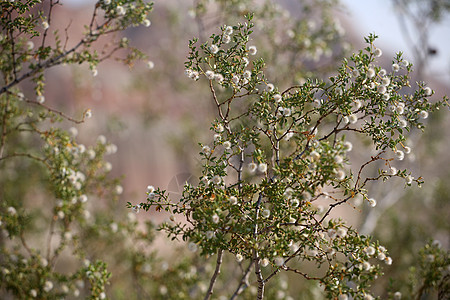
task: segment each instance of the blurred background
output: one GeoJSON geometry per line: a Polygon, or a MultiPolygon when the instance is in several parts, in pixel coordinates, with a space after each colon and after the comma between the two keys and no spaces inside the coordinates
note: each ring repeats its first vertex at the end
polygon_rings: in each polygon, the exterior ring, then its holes
{"type": "MultiPolygon", "coordinates": [[[[199,173],[199,143],[209,144],[212,140],[212,133],[208,130],[216,116],[207,85],[201,81],[195,83],[184,75],[184,64],[188,49],[188,40],[196,36],[203,42],[212,33],[219,32],[219,27],[243,21],[243,14],[254,10],[256,28],[252,42],[258,46],[258,55],[266,60],[268,77],[282,89],[290,85],[304,82],[305,78],[324,78],[334,72],[344,57],[365,46],[363,37],[375,32],[379,37],[375,44],[384,51],[380,63],[385,69],[390,70],[393,56],[403,50],[405,58],[414,63],[415,73],[411,85],[416,81],[425,81],[435,91],[434,100],[450,94],[450,22],[448,1],[412,1],[390,0],[371,1],[343,0],[340,4],[336,1],[202,1],[166,0],[155,2],[154,10],[150,15],[151,26],[128,29],[120,38],[126,37],[132,45],[144,51],[151,62],[138,62],[130,72],[129,68],[110,60],[98,65],[98,76],[92,76],[88,66],[60,66],[48,71],[45,93],[49,103],[70,115],[79,115],[89,107],[93,113],[93,118],[77,127],[79,140],[88,145],[94,143],[100,134],[119,147],[117,153],[106,158],[112,165],[111,177],[122,177],[123,192],[115,209],[127,214],[126,202],[137,203],[145,201],[147,185],[151,185],[170,190],[176,199],[186,180],[195,180],[199,173]]],[[[387,246],[396,264],[384,270],[388,274],[376,283],[377,294],[386,296],[390,276],[398,279],[396,289],[405,289],[409,278],[408,269],[417,258],[413,255],[429,240],[436,240],[448,250],[450,240],[450,188],[448,184],[450,180],[450,119],[447,112],[431,115],[424,137],[412,132],[408,143],[415,150],[408,156],[403,166],[410,165],[414,177],[424,176],[425,182],[422,188],[415,186],[406,190],[402,179],[389,181],[382,189],[375,185],[369,193],[380,202],[376,210],[369,210],[366,204],[356,202],[358,214],[351,206],[341,208],[338,213],[344,217],[353,213],[349,222],[366,234],[372,234],[387,246]]],[[[67,28],[74,39],[82,33],[84,24],[88,23],[95,2],[88,0],[69,0],[59,7],[52,24],[61,29],[67,28]]],[[[368,157],[363,146],[359,144],[351,153],[351,160],[357,163],[368,157]]],[[[150,220],[157,224],[168,216],[152,213],[138,215],[139,220],[150,220]]],[[[163,255],[169,247],[161,239],[156,248],[163,255]]]]}

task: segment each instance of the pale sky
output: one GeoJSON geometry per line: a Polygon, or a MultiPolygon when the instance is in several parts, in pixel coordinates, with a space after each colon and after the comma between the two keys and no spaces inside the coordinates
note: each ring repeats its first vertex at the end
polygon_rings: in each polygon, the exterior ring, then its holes
{"type": "MultiPolygon", "coordinates": [[[[342,3],[347,6],[353,19],[358,26],[357,29],[363,37],[370,33],[376,33],[379,37],[377,44],[385,50],[386,55],[394,53],[398,51],[402,51],[407,59],[412,60],[412,55],[407,43],[403,37],[391,0],[341,0],[342,3]]],[[[438,50],[438,55],[430,60],[430,66],[429,73],[436,77],[440,77],[444,81],[450,84],[450,15],[446,20],[431,30],[430,45],[438,50]]]]}
{"type": "MultiPolygon", "coordinates": [[[[412,61],[413,59],[411,52],[405,40],[402,36],[402,32],[392,4],[392,0],[340,0],[349,10],[350,16],[357,27],[356,31],[361,35],[361,39],[371,33],[376,33],[379,37],[377,45],[383,49],[385,54],[391,56],[398,51],[402,51],[407,59],[412,61]]],[[[431,31],[430,44],[438,50],[438,55],[430,60],[430,64],[429,73],[445,82],[450,83],[450,15],[442,24],[436,27],[431,31]]],[[[66,0],[69,5],[81,5],[96,2],[93,0],[66,0]]]]}

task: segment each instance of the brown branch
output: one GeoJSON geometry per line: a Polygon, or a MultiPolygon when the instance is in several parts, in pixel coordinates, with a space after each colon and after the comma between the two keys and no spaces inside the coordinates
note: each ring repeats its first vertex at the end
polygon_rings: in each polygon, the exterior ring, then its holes
{"type": "Polygon", "coordinates": [[[218,249],[218,254],[217,258],[215,271],[212,277],[211,278],[209,287],[207,292],[204,298],[204,300],[208,300],[210,299],[212,294],[213,294],[213,289],[217,278],[220,273],[220,269],[222,262],[223,252],[224,252],[221,248],[219,251],[218,249]]]}
{"type": "Polygon", "coordinates": [[[245,290],[245,288],[249,286],[248,279],[252,265],[253,265],[254,261],[252,261],[254,260],[250,261],[249,265],[245,271],[244,272],[240,282],[238,286],[233,294],[230,299],[230,300],[234,300],[238,296],[245,290]]]}
{"type": "Polygon", "coordinates": [[[69,116],[58,110],[52,108],[44,104],[29,100],[25,100],[25,102],[40,106],[48,110],[49,111],[59,115],[69,121],[79,124],[83,123],[85,120],[85,114],[83,114],[83,118],[80,120],[75,119],[69,116]]]}
{"type": "Polygon", "coordinates": [[[6,103],[3,114],[2,123],[2,135],[0,141],[0,161],[3,157],[3,155],[6,139],[6,135],[7,131],[6,126],[6,122],[9,104],[10,103],[10,99],[8,96],[6,103]]]}
{"type": "Polygon", "coordinates": [[[282,268],[286,271],[290,271],[300,275],[304,277],[305,279],[310,280],[318,280],[318,281],[322,280],[322,278],[316,277],[312,277],[296,269],[291,268],[286,266],[285,268],[282,268]]]}

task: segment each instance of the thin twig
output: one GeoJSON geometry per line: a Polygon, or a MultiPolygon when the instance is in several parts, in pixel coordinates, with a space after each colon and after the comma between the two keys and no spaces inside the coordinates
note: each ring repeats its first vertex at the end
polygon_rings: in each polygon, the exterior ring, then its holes
{"type": "Polygon", "coordinates": [[[209,287],[207,292],[204,298],[204,300],[208,300],[210,299],[212,294],[213,294],[213,289],[217,278],[220,273],[220,269],[222,262],[223,252],[224,252],[221,248],[219,251],[218,249],[218,254],[217,258],[215,271],[212,277],[211,278],[209,287]]]}
{"type": "Polygon", "coordinates": [[[248,279],[250,272],[252,265],[253,267],[254,260],[250,261],[249,265],[245,271],[244,272],[240,282],[238,286],[233,294],[230,299],[231,300],[233,300],[243,292],[247,286],[249,286],[248,279]]]}

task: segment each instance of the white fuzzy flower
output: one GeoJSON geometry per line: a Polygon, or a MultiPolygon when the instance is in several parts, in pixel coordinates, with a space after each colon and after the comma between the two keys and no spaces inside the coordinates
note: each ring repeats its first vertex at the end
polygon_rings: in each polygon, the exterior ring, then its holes
{"type": "Polygon", "coordinates": [[[205,76],[210,80],[213,80],[215,76],[215,73],[213,71],[209,70],[205,72],[205,76]]]}
{"type": "Polygon", "coordinates": [[[386,86],[382,85],[380,85],[377,87],[377,91],[381,94],[385,94],[387,91],[387,90],[386,86]]]}
{"type": "Polygon", "coordinates": [[[342,119],[342,121],[344,124],[348,124],[350,121],[349,122],[349,117],[348,116],[344,116],[342,119]]]}
{"type": "Polygon", "coordinates": [[[99,299],[106,299],[106,294],[103,292],[102,291],[99,295],[99,299]]]}
{"type": "Polygon", "coordinates": [[[218,175],[214,175],[212,179],[213,183],[217,185],[221,183],[222,181],[221,177],[218,175]]]}
{"type": "Polygon", "coordinates": [[[379,75],[382,77],[386,75],[387,73],[388,72],[384,69],[382,69],[379,71],[379,75]]]}
{"type": "Polygon", "coordinates": [[[207,239],[212,239],[215,235],[216,234],[212,231],[207,231],[205,235],[207,239]]]}
{"type": "Polygon", "coordinates": [[[363,300],[373,300],[373,296],[372,296],[369,294],[365,294],[363,298],[363,300]]]}
{"type": "Polygon", "coordinates": [[[406,154],[410,154],[411,152],[411,148],[408,146],[404,146],[404,151],[406,154]]]}
{"type": "Polygon", "coordinates": [[[374,69],[373,68],[369,68],[367,72],[367,77],[369,78],[373,78],[376,74],[374,69]]]}
{"type": "Polygon", "coordinates": [[[106,140],[107,141],[105,136],[101,135],[99,135],[97,139],[97,141],[101,144],[106,144],[106,140]]]}
{"type": "Polygon", "coordinates": [[[382,85],[387,87],[387,85],[388,87],[390,83],[390,79],[387,77],[383,77],[381,83],[382,85]]]}
{"type": "Polygon", "coordinates": [[[351,142],[349,141],[345,141],[343,145],[344,146],[344,150],[348,152],[352,150],[353,146],[351,142]]]}
{"type": "Polygon", "coordinates": [[[278,103],[282,101],[282,96],[279,94],[275,94],[273,97],[274,101],[277,103],[278,103]]]}
{"type": "Polygon", "coordinates": [[[291,115],[291,109],[289,108],[284,108],[282,112],[283,116],[287,117],[291,115]]]}
{"type": "Polygon", "coordinates": [[[28,41],[27,44],[27,48],[28,50],[32,50],[34,47],[34,43],[32,41],[28,41]]]}
{"type": "Polygon", "coordinates": [[[371,268],[371,264],[368,262],[366,261],[362,263],[362,269],[366,271],[369,271],[371,268]]]}
{"type": "Polygon", "coordinates": [[[88,201],[88,197],[84,194],[80,196],[78,200],[80,203],[86,203],[88,201]]]}
{"type": "Polygon", "coordinates": [[[343,238],[347,235],[347,229],[343,227],[339,227],[341,228],[337,229],[336,234],[338,237],[343,238]]]}
{"type": "Polygon", "coordinates": [[[251,71],[247,70],[243,73],[243,77],[247,79],[250,79],[252,74],[251,71]]]}
{"type": "Polygon", "coordinates": [[[112,170],[112,164],[109,162],[105,162],[104,167],[105,171],[108,172],[112,170]]]}
{"type": "Polygon", "coordinates": [[[45,102],[45,97],[43,95],[39,95],[36,97],[36,101],[41,104],[45,102]]]}
{"type": "Polygon", "coordinates": [[[414,178],[413,176],[409,175],[405,178],[407,184],[411,184],[413,182],[414,178]]]}
{"type": "Polygon", "coordinates": [[[53,283],[50,281],[45,281],[43,289],[46,292],[48,292],[53,289],[53,283]]]}
{"type": "Polygon", "coordinates": [[[343,162],[343,159],[340,155],[336,155],[334,158],[335,163],[339,164],[343,162]]]}
{"type": "Polygon", "coordinates": [[[369,198],[368,200],[369,204],[371,207],[375,207],[377,205],[377,201],[373,198],[369,198]]]}
{"type": "Polygon", "coordinates": [[[147,187],[147,193],[153,193],[155,190],[154,186],[150,185],[148,186],[147,187]]]}
{"type": "Polygon", "coordinates": [[[231,26],[226,26],[224,31],[226,35],[231,35],[233,32],[233,27],[231,26]]]}
{"type": "Polygon", "coordinates": [[[211,148],[208,146],[206,145],[202,147],[202,152],[206,155],[210,155],[211,153],[211,148]]]}
{"type": "Polygon", "coordinates": [[[420,111],[419,116],[420,114],[420,118],[425,119],[427,119],[429,114],[428,113],[427,111],[420,111]]]}
{"type": "Polygon", "coordinates": [[[299,200],[295,198],[290,201],[292,207],[298,207],[300,202],[299,201],[299,200]]]}
{"type": "Polygon", "coordinates": [[[196,245],[194,242],[190,242],[188,245],[188,249],[192,252],[196,252],[198,249],[197,243],[196,245]]]}
{"type": "Polygon", "coordinates": [[[378,258],[379,260],[384,261],[386,257],[386,256],[383,252],[379,252],[377,256],[377,260],[378,258]]]}
{"type": "Polygon", "coordinates": [[[30,292],[30,296],[34,298],[38,297],[37,296],[37,291],[35,289],[31,289],[30,292]]]}
{"type": "Polygon", "coordinates": [[[358,110],[360,107],[361,109],[362,103],[360,100],[355,100],[353,103],[353,108],[354,110],[358,110]]]}
{"type": "Polygon", "coordinates": [[[7,210],[8,214],[12,216],[16,215],[17,213],[16,209],[13,207],[8,207],[7,210]]]}
{"type": "Polygon", "coordinates": [[[216,224],[219,223],[220,219],[218,215],[216,214],[215,213],[212,217],[212,222],[216,224]]]}
{"type": "Polygon", "coordinates": [[[85,114],[85,118],[91,118],[92,116],[92,111],[93,110],[90,109],[86,110],[85,114]]]}
{"type": "Polygon", "coordinates": [[[268,209],[264,209],[261,213],[262,217],[264,218],[268,218],[270,215],[270,210],[268,209]]]}
{"type": "Polygon", "coordinates": [[[249,63],[249,59],[247,57],[243,57],[242,59],[244,63],[244,66],[247,67],[249,63]]]}
{"type": "Polygon", "coordinates": [[[255,172],[258,166],[257,165],[257,164],[252,162],[252,164],[251,162],[248,166],[250,172],[253,173],[255,172]]]}
{"type": "Polygon", "coordinates": [[[215,54],[219,51],[219,47],[217,45],[213,44],[209,47],[209,49],[211,52],[211,53],[215,54]]]}
{"type": "Polygon", "coordinates": [[[319,160],[318,159],[320,158],[320,154],[314,150],[310,153],[310,156],[313,161],[319,160]]]}
{"type": "Polygon", "coordinates": [[[123,187],[121,185],[117,185],[115,188],[115,192],[118,196],[119,195],[123,193],[123,187]]]}
{"type": "Polygon", "coordinates": [[[293,132],[287,132],[284,139],[287,141],[288,141],[293,137],[295,133],[293,132]]]}
{"type": "Polygon", "coordinates": [[[367,247],[363,250],[366,254],[370,256],[374,255],[376,251],[374,247],[370,246],[367,247]]]}
{"type": "Polygon", "coordinates": [[[223,43],[227,44],[231,42],[231,37],[228,35],[223,35],[222,40],[223,43]]]}
{"type": "Polygon", "coordinates": [[[279,267],[283,266],[285,261],[283,257],[275,257],[274,260],[274,264],[279,267]]]}
{"type": "Polygon", "coordinates": [[[106,149],[106,154],[111,155],[111,154],[115,154],[116,153],[118,149],[117,145],[113,144],[109,144],[108,146],[107,144],[105,151],[106,149]]]}
{"type": "Polygon", "coordinates": [[[269,259],[265,258],[264,257],[261,261],[261,266],[264,267],[268,266],[269,262],[270,262],[269,259]]]}
{"type": "Polygon", "coordinates": [[[402,296],[401,292],[398,292],[398,291],[393,294],[395,295],[393,295],[395,300],[399,300],[403,297],[402,296]]]}
{"type": "Polygon", "coordinates": [[[430,96],[432,93],[433,92],[431,88],[429,87],[425,87],[424,90],[424,92],[426,96],[430,96]]]}
{"type": "Polygon", "coordinates": [[[223,144],[224,148],[228,150],[231,149],[231,145],[232,146],[230,141],[225,141],[223,144]]]}
{"type": "Polygon", "coordinates": [[[248,49],[250,55],[256,55],[257,51],[257,50],[256,46],[250,46],[248,49]]]}
{"type": "Polygon", "coordinates": [[[73,235],[72,234],[70,231],[68,231],[64,233],[64,239],[66,239],[68,241],[72,240],[73,235]]]}
{"type": "Polygon", "coordinates": [[[400,160],[400,161],[404,159],[404,152],[400,150],[396,150],[394,154],[395,154],[396,159],[400,160]]]}
{"type": "Polygon", "coordinates": [[[409,64],[410,63],[406,60],[402,60],[400,63],[401,66],[403,67],[407,67],[409,64]]]}
{"type": "Polygon", "coordinates": [[[398,72],[400,70],[400,66],[398,64],[394,63],[392,66],[393,73],[394,72],[398,72]]]}
{"type": "Polygon", "coordinates": [[[393,262],[391,257],[387,257],[385,260],[385,262],[387,265],[391,265],[392,263],[393,262]]]}
{"type": "Polygon", "coordinates": [[[142,24],[146,27],[150,27],[151,23],[151,21],[147,19],[145,19],[142,24]]]}
{"type": "Polygon", "coordinates": [[[240,80],[239,76],[235,75],[232,77],[232,81],[234,84],[238,84],[240,80]]]}
{"type": "Polygon", "coordinates": [[[109,226],[112,232],[115,233],[118,231],[118,224],[114,222],[109,225],[111,226],[109,226]]]}
{"type": "Polygon", "coordinates": [[[43,21],[42,24],[41,23],[43,29],[46,30],[49,28],[49,23],[47,21],[43,21]]]}
{"type": "Polygon", "coordinates": [[[217,124],[216,128],[217,132],[223,132],[224,130],[224,128],[222,124],[217,124]]]}
{"type": "Polygon", "coordinates": [[[140,212],[141,206],[140,205],[136,205],[132,207],[132,211],[137,214],[138,213],[140,212]]]}
{"type": "Polygon", "coordinates": [[[153,61],[148,61],[147,64],[147,68],[149,69],[153,69],[155,65],[153,61]]]}
{"type": "Polygon", "coordinates": [[[270,83],[268,85],[267,83],[266,90],[266,91],[271,92],[274,90],[274,85],[270,83]]]}
{"type": "Polygon", "coordinates": [[[390,99],[390,94],[388,93],[386,93],[382,95],[382,99],[386,101],[390,99]]]}
{"type": "Polygon", "coordinates": [[[397,170],[395,167],[390,167],[389,171],[390,175],[396,175],[398,171],[397,170]]]}
{"type": "Polygon", "coordinates": [[[122,16],[126,14],[126,12],[123,6],[118,5],[116,8],[116,11],[117,15],[122,16]]]}
{"type": "Polygon", "coordinates": [[[338,299],[341,300],[348,300],[349,299],[347,294],[342,294],[340,295],[339,295],[338,299]]]}
{"type": "Polygon", "coordinates": [[[342,170],[340,170],[336,172],[336,179],[339,180],[343,180],[345,177],[345,172],[342,170]]]}
{"type": "Polygon", "coordinates": [[[350,116],[349,114],[349,121],[351,124],[355,124],[358,120],[358,118],[355,114],[351,114],[350,116]]]}
{"type": "Polygon", "coordinates": [[[237,255],[236,253],[236,260],[237,262],[241,262],[243,260],[243,256],[242,255],[238,253],[237,255]]]}
{"type": "Polygon", "coordinates": [[[107,5],[111,4],[111,0],[105,0],[103,1],[105,5],[107,5]]]}
{"type": "Polygon", "coordinates": [[[375,57],[378,57],[382,56],[382,50],[380,48],[376,48],[373,53],[375,57]]]}
{"type": "Polygon", "coordinates": [[[404,118],[400,118],[399,120],[399,124],[401,128],[403,128],[407,127],[408,123],[407,122],[404,118]]]}
{"type": "Polygon", "coordinates": [[[238,202],[237,197],[233,196],[230,196],[229,199],[229,201],[232,205],[236,205],[238,202]]]}
{"type": "Polygon", "coordinates": [[[262,173],[265,173],[267,170],[267,164],[263,163],[260,163],[258,166],[258,171],[262,173]]]}

